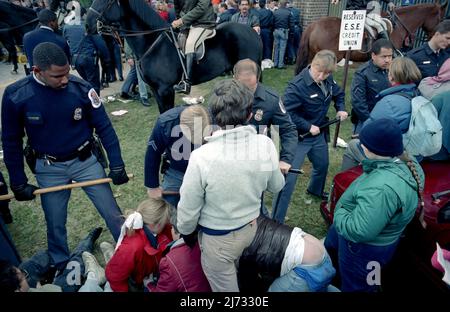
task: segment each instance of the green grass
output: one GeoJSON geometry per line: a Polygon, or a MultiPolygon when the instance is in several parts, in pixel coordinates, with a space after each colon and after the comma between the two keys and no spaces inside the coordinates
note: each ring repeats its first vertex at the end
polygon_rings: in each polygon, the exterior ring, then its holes
{"type": "MultiPolygon", "coordinates": [[[[158,114],[157,104],[151,99],[152,106],[148,108],[137,102],[124,103],[117,101],[105,104],[108,113],[122,108],[129,112],[121,117],[110,116],[114,127],[120,140],[123,158],[128,172],[134,174],[135,178],[125,185],[117,186],[112,186],[118,203],[125,215],[128,209],[134,209],[146,196],[146,191],[143,180],[144,174],[144,157],[148,139],[158,114]]],[[[19,252],[24,259],[29,257],[39,249],[45,249],[47,246],[45,221],[39,198],[33,201],[23,202],[11,201],[10,205],[15,222],[8,227],[19,252]]],[[[320,238],[326,234],[326,225],[321,216],[319,209],[320,201],[310,197],[305,194],[311,171],[311,164],[307,159],[303,166],[306,175],[299,176],[288,212],[288,225],[297,226],[310,233],[320,238]],[[312,199],[311,203],[304,202],[312,199]]],[[[75,189],[69,202],[67,225],[69,246],[72,250],[80,240],[93,228],[102,225],[105,229],[98,242],[105,240],[112,242],[112,238],[103,221],[90,201],[81,189],[75,189]]],[[[288,82],[293,76],[293,67],[291,66],[284,70],[270,69],[263,72],[264,84],[283,94],[288,82]]],[[[331,180],[339,170],[342,158],[343,149],[333,149],[330,144],[330,164],[327,180],[326,190],[329,190],[331,180]]],[[[195,92],[206,97],[213,87],[216,81],[211,81],[199,86],[195,92]]],[[[340,137],[348,141],[351,134],[351,121],[346,121],[341,126],[340,137]]],[[[344,69],[339,68],[335,75],[336,81],[341,84],[344,69]]],[[[270,208],[272,195],[268,194],[265,199],[266,205],[270,208]]],[[[349,91],[347,91],[346,102],[347,111],[349,111],[350,103],[349,91]]],[[[350,84],[354,69],[350,67],[347,90],[350,84]]],[[[28,170],[27,174],[31,183],[36,183],[32,174],[28,170]]],[[[335,111],[333,107],[329,111],[329,117],[334,119],[335,111]]],[[[4,165],[1,161],[0,169],[3,173],[8,174],[4,165]]],[[[331,130],[331,138],[334,133],[334,126],[331,130]]],[[[177,96],[177,104],[182,102],[177,96]]],[[[95,254],[99,255],[98,248],[95,254]]],[[[216,79],[225,79],[221,77],[216,79]]]]}

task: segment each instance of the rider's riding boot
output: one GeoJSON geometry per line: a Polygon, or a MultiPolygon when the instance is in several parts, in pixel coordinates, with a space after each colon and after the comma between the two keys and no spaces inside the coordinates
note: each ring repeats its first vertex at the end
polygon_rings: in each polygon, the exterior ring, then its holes
{"type": "Polygon", "coordinates": [[[385,30],[384,30],[380,32],[379,31],[378,38],[379,39],[383,38],[388,40],[390,39],[389,36],[388,32],[385,30]]]}
{"type": "Polygon", "coordinates": [[[190,92],[191,87],[192,69],[192,65],[194,60],[195,54],[196,53],[189,53],[185,55],[186,59],[186,75],[185,79],[181,81],[176,85],[174,87],[175,92],[189,94],[190,92]]]}

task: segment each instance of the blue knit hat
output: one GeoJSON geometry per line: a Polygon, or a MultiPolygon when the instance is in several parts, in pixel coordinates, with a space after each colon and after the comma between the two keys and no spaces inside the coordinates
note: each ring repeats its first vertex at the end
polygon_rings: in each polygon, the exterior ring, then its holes
{"type": "Polygon", "coordinates": [[[393,157],[401,155],[404,149],[403,146],[402,133],[397,123],[393,119],[384,118],[378,119],[363,127],[359,135],[360,142],[370,151],[375,154],[381,156],[388,156],[393,157]]]}

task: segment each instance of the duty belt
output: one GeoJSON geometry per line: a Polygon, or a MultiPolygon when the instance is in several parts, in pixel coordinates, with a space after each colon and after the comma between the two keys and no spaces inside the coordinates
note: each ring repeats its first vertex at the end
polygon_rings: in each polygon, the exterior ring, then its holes
{"type": "Polygon", "coordinates": [[[49,162],[63,162],[75,159],[76,158],[80,158],[80,160],[84,160],[88,158],[91,154],[92,148],[92,144],[89,140],[85,142],[75,151],[66,155],[60,156],[55,156],[44,153],[41,153],[37,152],[37,158],[44,159],[49,162]]]}

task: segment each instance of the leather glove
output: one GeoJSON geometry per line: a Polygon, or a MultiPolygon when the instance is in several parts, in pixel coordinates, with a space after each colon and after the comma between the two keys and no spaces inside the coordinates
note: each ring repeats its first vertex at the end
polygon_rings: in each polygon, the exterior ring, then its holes
{"type": "Polygon", "coordinates": [[[197,231],[195,231],[190,234],[186,234],[188,235],[181,234],[181,236],[184,240],[185,243],[188,247],[193,248],[195,245],[197,241],[197,231]]]}
{"type": "Polygon", "coordinates": [[[110,168],[110,172],[108,176],[110,178],[111,178],[114,185],[119,185],[127,183],[129,180],[124,166],[120,167],[118,167],[110,168]]]}
{"type": "Polygon", "coordinates": [[[36,196],[32,193],[39,188],[35,186],[27,183],[17,186],[15,186],[11,185],[11,189],[13,192],[16,199],[16,200],[21,201],[26,201],[34,199],[36,196]]]}

